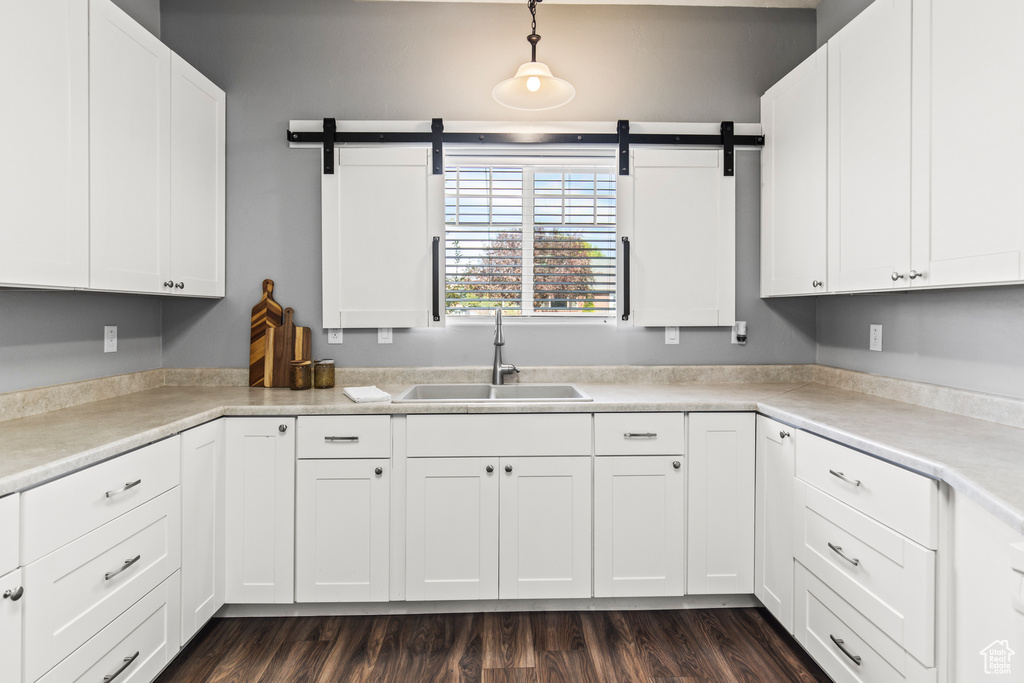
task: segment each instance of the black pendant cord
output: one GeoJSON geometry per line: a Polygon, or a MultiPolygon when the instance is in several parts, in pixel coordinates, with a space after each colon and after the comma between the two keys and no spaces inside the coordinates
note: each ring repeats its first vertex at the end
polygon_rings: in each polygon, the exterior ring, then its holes
{"type": "Polygon", "coordinates": [[[526,38],[531,45],[532,63],[537,61],[536,55],[537,45],[541,38],[537,31],[536,10],[538,2],[543,0],[529,0],[528,5],[532,18],[532,25],[531,23],[532,33],[526,38]]]}

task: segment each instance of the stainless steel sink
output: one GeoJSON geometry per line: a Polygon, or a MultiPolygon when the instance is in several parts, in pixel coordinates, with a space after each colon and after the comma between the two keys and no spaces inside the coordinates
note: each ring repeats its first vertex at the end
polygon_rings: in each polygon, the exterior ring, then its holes
{"type": "Polygon", "coordinates": [[[573,384],[512,384],[502,385],[480,384],[425,384],[413,386],[393,399],[392,403],[422,403],[426,402],[441,403],[499,402],[569,402],[592,401],[591,397],[573,384]]]}

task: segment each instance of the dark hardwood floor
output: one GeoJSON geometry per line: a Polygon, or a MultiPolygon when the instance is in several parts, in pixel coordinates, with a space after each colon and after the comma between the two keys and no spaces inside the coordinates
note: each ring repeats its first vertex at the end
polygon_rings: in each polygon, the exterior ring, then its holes
{"type": "Polygon", "coordinates": [[[338,617],[213,619],[159,678],[157,683],[231,682],[236,683],[320,682],[413,683],[460,681],[487,683],[764,683],[829,682],[828,678],[763,609],[737,609],[595,612],[551,612],[338,617]]]}

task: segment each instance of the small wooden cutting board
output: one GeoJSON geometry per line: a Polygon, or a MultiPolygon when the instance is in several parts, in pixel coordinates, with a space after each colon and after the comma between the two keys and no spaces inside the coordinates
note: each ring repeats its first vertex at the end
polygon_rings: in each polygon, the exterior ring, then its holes
{"type": "Polygon", "coordinates": [[[294,312],[291,307],[284,309],[284,318],[281,326],[268,329],[265,338],[265,369],[264,386],[270,388],[289,387],[289,366],[294,354],[295,344],[295,328],[293,320],[294,312]]]}
{"type": "Polygon", "coordinates": [[[263,295],[260,301],[253,307],[251,316],[250,358],[249,386],[264,386],[266,337],[267,331],[281,326],[283,321],[283,309],[272,297],[274,286],[274,281],[266,278],[263,282],[263,295]]]}
{"type": "Polygon", "coordinates": [[[295,335],[294,360],[312,360],[311,353],[311,329],[308,327],[295,327],[295,335]]]}

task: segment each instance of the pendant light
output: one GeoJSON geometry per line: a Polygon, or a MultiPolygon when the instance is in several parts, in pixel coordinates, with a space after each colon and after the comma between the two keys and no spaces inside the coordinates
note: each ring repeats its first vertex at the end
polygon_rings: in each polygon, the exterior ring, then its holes
{"type": "Polygon", "coordinates": [[[536,60],[536,49],[541,36],[537,34],[536,9],[539,0],[528,0],[528,6],[532,16],[532,33],[526,38],[531,45],[531,61],[521,64],[514,77],[501,82],[492,91],[493,98],[501,104],[511,108],[523,110],[543,110],[556,108],[569,102],[575,95],[575,88],[566,81],[553,76],[549,66],[536,60]]]}

